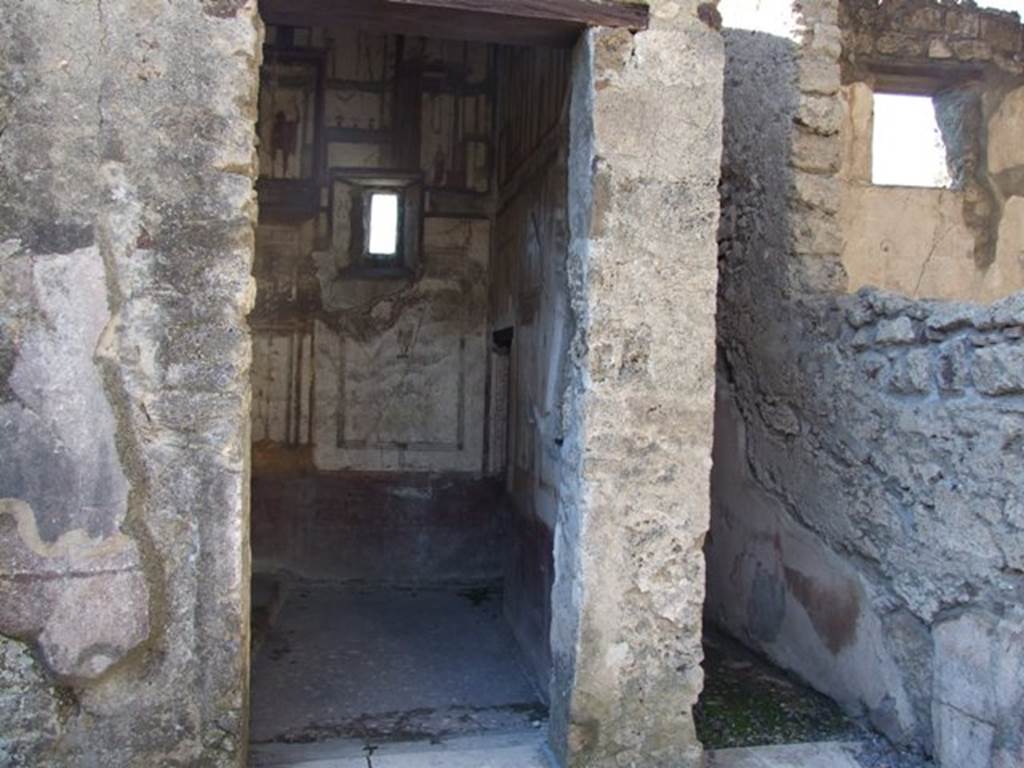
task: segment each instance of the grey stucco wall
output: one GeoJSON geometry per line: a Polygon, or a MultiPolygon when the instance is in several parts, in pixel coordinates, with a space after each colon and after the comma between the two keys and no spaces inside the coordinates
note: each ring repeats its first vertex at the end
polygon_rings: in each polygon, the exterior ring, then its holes
{"type": "Polygon", "coordinates": [[[123,0],[77,3],[4,1],[0,6],[0,430],[0,763],[11,765],[239,765],[246,740],[248,627],[247,494],[249,339],[244,319],[252,298],[254,123],[261,28],[253,1],[207,0],[170,4],[123,0]]]}
{"type": "Polygon", "coordinates": [[[651,29],[640,34],[599,29],[583,39],[575,61],[570,130],[569,187],[569,286],[578,328],[570,349],[571,368],[564,416],[566,424],[555,549],[552,715],[553,744],[569,765],[599,768],[606,766],[697,766],[702,756],[690,713],[701,687],[701,611],[704,595],[703,538],[707,527],[714,374],[715,240],[721,136],[722,43],[720,35],[701,21],[697,2],[652,2],[651,29]]]}
{"type": "Polygon", "coordinates": [[[712,523],[708,546],[708,617],[870,720],[892,739],[933,752],[943,766],[1011,766],[1023,761],[1021,654],[1010,649],[1024,634],[1020,466],[1022,419],[1020,295],[991,306],[916,301],[868,288],[849,296],[839,257],[843,239],[838,223],[840,200],[840,43],[836,2],[801,2],[803,32],[794,40],[735,30],[728,30],[718,393],[712,523]]]}

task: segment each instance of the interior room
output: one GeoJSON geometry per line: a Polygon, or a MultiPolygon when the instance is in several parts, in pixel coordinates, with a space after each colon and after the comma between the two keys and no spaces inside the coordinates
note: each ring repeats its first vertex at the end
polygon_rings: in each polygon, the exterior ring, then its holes
{"type": "Polygon", "coordinates": [[[251,737],[258,757],[260,745],[345,739],[362,741],[435,740],[461,734],[544,727],[552,662],[549,637],[563,361],[572,330],[565,270],[568,84],[572,36],[556,25],[539,32],[493,28],[483,35],[512,43],[460,39],[458,26],[431,27],[425,18],[296,16],[264,7],[267,25],[259,102],[260,210],[254,270],[258,291],[253,313],[252,446],[253,653],[251,737]]]}

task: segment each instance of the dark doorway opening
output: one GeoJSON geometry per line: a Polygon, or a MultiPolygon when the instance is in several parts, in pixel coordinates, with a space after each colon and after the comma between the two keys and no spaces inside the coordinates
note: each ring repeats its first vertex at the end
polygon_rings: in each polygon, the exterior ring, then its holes
{"type": "Polygon", "coordinates": [[[253,638],[251,732],[256,764],[281,764],[281,748],[354,739],[371,752],[393,741],[439,742],[486,732],[545,732],[551,660],[549,637],[561,416],[562,364],[573,329],[565,276],[570,45],[580,28],[579,22],[511,21],[505,17],[422,10],[410,16],[403,4],[343,4],[331,13],[271,1],[263,6],[267,30],[260,99],[260,208],[255,267],[258,295],[253,315],[253,638]]]}

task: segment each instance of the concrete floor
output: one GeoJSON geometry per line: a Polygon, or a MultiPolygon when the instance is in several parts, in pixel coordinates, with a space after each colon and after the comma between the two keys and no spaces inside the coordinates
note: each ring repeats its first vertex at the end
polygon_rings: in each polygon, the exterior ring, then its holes
{"type": "Polygon", "coordinates": [[[329,586],[299,583],[290,588],[254,659],[252,676],[251,731],[256,754],[264,744],[306,744],[350,738],[361,746],[392,742],[439,741],[482,732],[533,732],[542,730],[547,711],[520,663],[518,648],[501,615],[501,594],[491,589],[413,590],[329,586]]]}

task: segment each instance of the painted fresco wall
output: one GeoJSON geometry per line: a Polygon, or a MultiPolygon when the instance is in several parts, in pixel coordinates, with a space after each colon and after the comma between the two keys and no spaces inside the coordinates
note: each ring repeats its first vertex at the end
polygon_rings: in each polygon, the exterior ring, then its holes
{"type": "Polygon", "coordinates": [[[547,692],[551,661],[549,643],[554,530],[559,500],[559,477],[563,439],[563,404],[569,343],[576,329],[568,300],[567,251],[568,245],[567,216],[568,80],[570,61],[568,52],[503,48],[499,56],[499,183],[500,208],[497,218],[490,300],[490,321],[494,331],[512,330],[506,386],[508,391],[507,482],[513,501],[509,523],[509,552],[506,562],[505,611],[528,658],[540,689],[547,692]]]}
{"type": "Polygon", "coordinates": [[[501,509],[494,483],[484,478],[488,375],[487,300],[494,184],[494,47],[373,34],[344,29],[270,27],[268,33],[260,104],[261,210],[256,253],[257,304],[250,318],[254,334],[253,437],[255,447],[254,544],[258,565],[339,578],[377,577],[380,562],[401,562],[390,574],[400,580],[498,577],[500,571],[498,537],[501,509]],[[352,181],[398,177],[415,184],[417,199],[405,222],[418,247],[398,269],[369,272],[358,264],[352,231],[361,224],[349,205],[352,181]],[[320,484],[338,487],[344,478],[352,492],[333,501],[320,484]]]}

